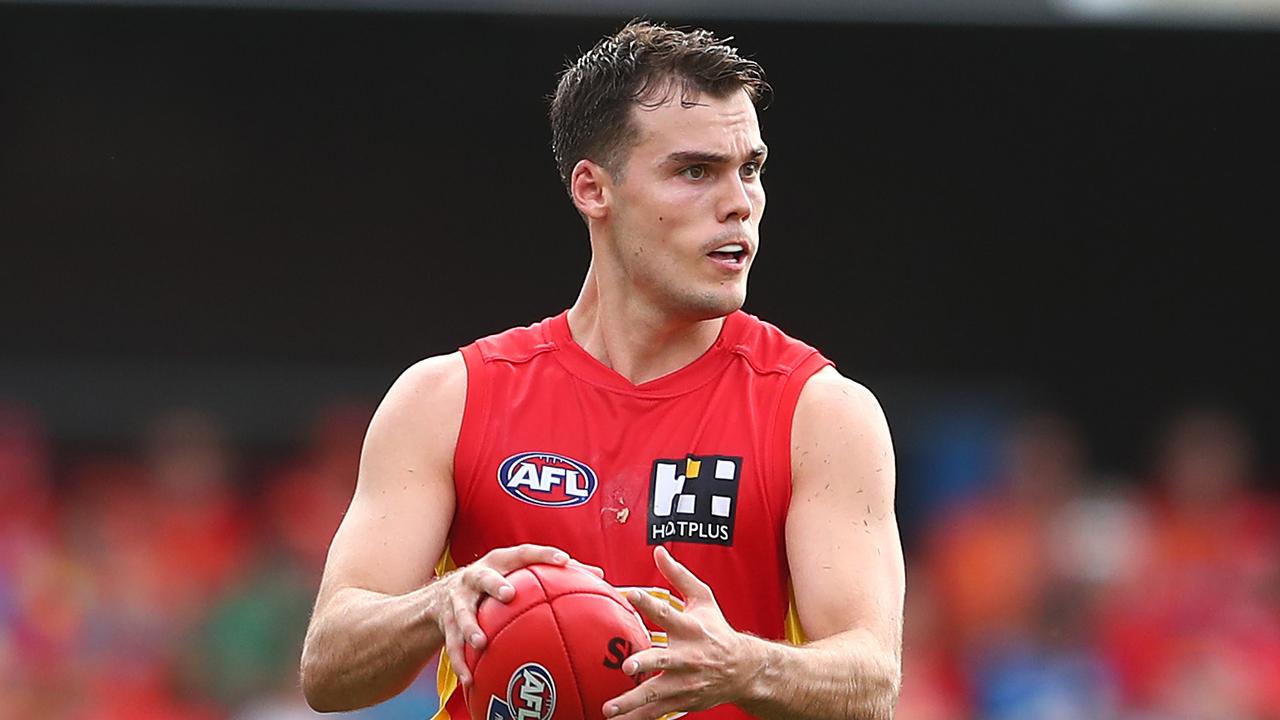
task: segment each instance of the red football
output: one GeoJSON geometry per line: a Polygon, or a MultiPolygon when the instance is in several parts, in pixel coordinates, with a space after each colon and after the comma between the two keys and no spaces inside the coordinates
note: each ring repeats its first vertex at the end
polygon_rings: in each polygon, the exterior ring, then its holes
{"type": "Polygon", "coordinates": [[[489,641],[481,651],[465,645],[465,660],[474,680],[466,699],[472,720],[504,719],[521,720],[602,720],[602,704],[636,686],[637,681],[620,670],[626,656],[650,646],[649,635],[640,618],[614,587],[583,569],[548,565],[534,565],[511,572],[506,578],[515,588],[514,598],[507,604],[488,597],[479,604],[477,620],[489,641]]]}

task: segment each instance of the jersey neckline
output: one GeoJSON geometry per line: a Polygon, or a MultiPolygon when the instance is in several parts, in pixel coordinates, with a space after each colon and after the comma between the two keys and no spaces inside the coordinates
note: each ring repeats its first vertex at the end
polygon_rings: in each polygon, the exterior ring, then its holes
{"type": "Polygon", "coordinates": [[[589,383],[615,392],[646,397],[665,397],[686,393],[699,387],[723,370],[733,358],[732,348],[738,345],[747,325],[747,315],[740,309],[726,316],[716,339],[704,353],[687,365],[660,377],[638,385],[602,363],[580,346],[572,336],[566,310],[552,318],[548,324],[550,339],[559,351],[555,355],[568,372],[589,383]]]}

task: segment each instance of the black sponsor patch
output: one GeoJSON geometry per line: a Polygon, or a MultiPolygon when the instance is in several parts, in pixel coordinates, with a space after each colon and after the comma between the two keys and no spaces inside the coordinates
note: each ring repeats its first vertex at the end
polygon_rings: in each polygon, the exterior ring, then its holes
{"type": "Polygon", "coordinates": [[[689,455],[681,459],[659,459],[654,461],[651,477],[648,509],[647,544],[654,545],[670,542],[685,542],[732,546],[742,458],[733,456],[699,456],[689,455]]]}

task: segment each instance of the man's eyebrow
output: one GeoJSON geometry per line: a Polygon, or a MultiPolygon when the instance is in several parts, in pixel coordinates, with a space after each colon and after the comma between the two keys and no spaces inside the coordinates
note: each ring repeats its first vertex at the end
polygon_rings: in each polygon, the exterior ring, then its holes
{"type": "MultiPolygon", "coordinates": [[[[721,164],[730,162],[732,158],[726,154],[702,151],[679,151],[668,154],[663,164],[721,164]]],[[[752,149],[749,158],[753,160],[759,160],[767,154],[767,147],[762,145],[752,149]]]]}

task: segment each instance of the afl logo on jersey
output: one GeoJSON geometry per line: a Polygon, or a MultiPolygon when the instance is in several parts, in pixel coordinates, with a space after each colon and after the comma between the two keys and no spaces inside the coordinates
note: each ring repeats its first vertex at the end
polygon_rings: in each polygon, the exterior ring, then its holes
{"type": "Polygon", "coordinates": [[[597,477],[594,471],[584,463],[556,454],[536,452],[526,452],[509,457],[499,466],[498,479],[505,492],[521,501],[543,507],[571,507],[586,503],[594,494],[598,485],[597,477]]]}

